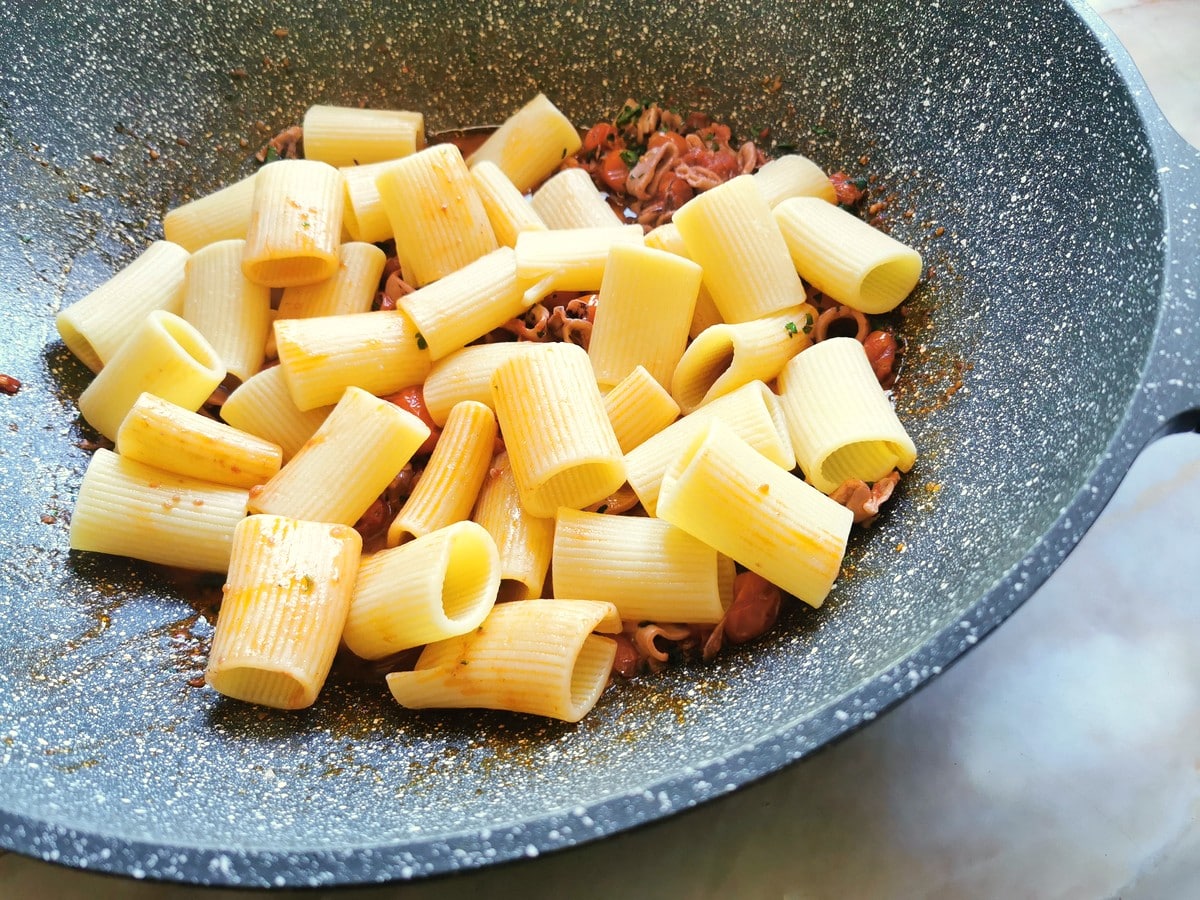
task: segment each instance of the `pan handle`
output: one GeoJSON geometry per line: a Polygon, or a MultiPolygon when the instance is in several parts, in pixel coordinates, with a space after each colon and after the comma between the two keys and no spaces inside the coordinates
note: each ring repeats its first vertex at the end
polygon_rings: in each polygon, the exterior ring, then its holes
{"type": "Polygon", "coordinates": [[[1200,431],[1200,151],[1185,141],[1161,116],[1149,123],[1164,202],[1163,273],[1160,322],[1152,351],[1142,381],[1141,394],[1134,408],[1149,418],[1149,438],[1184,431],[1200,431]]]}

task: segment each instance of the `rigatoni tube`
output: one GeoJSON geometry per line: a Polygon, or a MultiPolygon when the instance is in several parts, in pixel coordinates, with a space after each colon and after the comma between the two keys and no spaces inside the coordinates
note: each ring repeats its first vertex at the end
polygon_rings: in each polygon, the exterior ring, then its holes
{"type": "Polygon", "coordinates": [[[241,266],[246,241],[233,239],[209,244],[193,253],[187,263],[187,279],[182,316],[206,338],[223,362],[228,373],[243,382],[261,369],[272,320],[270,288],[246,279],[241,266]]]}
{"type": "Polygon", "coordinates": [[[522,600],[541,596],[551,557],[555,519],[533,516],[522,507],[507,452],[501,452],[494,457],[481,487],[471,519],[483,526],[491,535],[497,546],[501,579],[501,594],[505,599],[522,600]]]}
{"type": "Polygon", "coordinates": [[[504,122],[469,158],[468,163],[472,166],[485,159],[496,164],[521,192],[527,192],[555,171],[563,159],[580,149],[582,141],[575,125],[543,94],[538,94],[504,122]]]}
{"type": "Polygon", "coordinates": [[[150,312],[160,309],[178,314],[182,311],[186,276],[187,251],[176,243],[156,240],[131,263],[84,297],[57,314],[56,327],[68,349],[94,372],[98,372],[150,312]]]}
{"type": "Polygon", "coordinates": [[[553,549],[553,583],[555,596],[613,602],[624,622],[641,622],[717,624],[733,600],[734,561],[661,518],[613,516],[565,509],[558,510],[553,549]]]}
{"type": "Polygon", "coordinates": [[[276,320],[274,327],[277,354],[293,400],[299,409],[307,410],[336,403],[347,387],[359,387],[379,397],[422,382],[430,370],[431,360],[423,338],[407,315],[402,310],[380,310],[355,314],[276,320]]]}
{"type": "Polygon", "coordinates": [[[326,105],[314,105],[308,109],[303,120],[304,158],[322,161],[337,167],[391,160],[415,153],[425,146],[424,118],[422,113],[402,110],[386,110],[326,105]]]}
{"type": "Polygon", "coordinates": [[[163,310],[156,310],[148,315],[121,346],[115,355],[81,394],[78,403],[81,414],[100,433],[114,441],[122,420],[143,392],[149,392],[193,411],[199,409],[225,377],[226,371],[215,350],[194,327],[178,316],[163,310]]]}
{"type": "Polygon", "coordinates": [[[588,351],[598,383],[604,388],[613,386],[641,364],[663,387],[670,384],[672,374],[684,353],[702,276],[701,268],[686,258],[636,244],[613,246],[610,250],[597,303],[588,351]]]}
{"type": "Polygon", "coordinates": [[[290,159],[277,161],[263,167],[257,175],[242,265],[246,277],[256,283],[273,287],[285,287],[321,281],[331,276],[337,268],[344,204],[342,175],[338,170],[324,163],[312,160],[290,159]]]}
{"type": "Polygon", "coordinates": [[[148,393],[143,393],[125,417],[118,431],[116,441],[118,450],[123,456],[194,478],[215,483],[247,488],[264,483],[280,470],[283,450],[278,445],[148,393]]]}
{"type": "Polygon", "coordinates": [[[453,707],[499,709],[545,716],[577,723],[595,704],[608,681],[616,651],[615,641],[592,632],[618,632],[621,624],[612,604],[585,600],[563,599],[534,599],[497,605],[479,627],[459,637],[426,645],[412,672],[393,672],[386,677],[394,699],[407,708],[453,707]]]}
{"type": "Polygon", "coordinates": [[[231,562],[205,675],[207,682],[221,694],[247,702],[283,709],[303,709],[313,704],[328,676],[347,614],[361,554],[361,537],[350,527],[268,515],[249,516],[237,525],[231,562]]]}
{"type": "Polygon", "coordinates": [[[741,175],[695,197],[675,213],[673,220],[685,242],[689,257],[703,267],[704,281],[724,321],[735,324],[798,306],[806,301],[804,288],[788,253],[788,249],[768,205],[752,175],[741,175]]]}
{"type": "Polygon", "coordinates": [[[710,422],[664,473],[656,514],[810,605],[820,607],[839,573],[853,519],[852,512],[762,456],[720,422],[710,422]],[[720,515],[714,515],[713,502],[719,503],[720,515]]]}
{"type": "Polygon", "coordinates": [[[918,252],[839,207],[814,198],[800,197],[786,200],[775,208],[774,214],[797,272],[819,290],[841,303],[868,314],[877,314],[891,311],[912,291],[921,275],[922,261],[918,252]]]}
{"type": "Polygon", "coordinates": [[[252,493],[250,508],[252,512],[268,513],[315,521],[353,525],[413,455],[429,433],[429,429],[418,417],[358,388],[350,387],[323,424],[301,450],[266,484],[252,493]],[[319,485],[337,485],[337,490],[316,490],[319,485]]]}
{"type": "Polygon", "coordinates": [[[376,179],[376,185],[396,243],[396,253],[406,280],[419,287],[439,279],[496,249],[498,245],[483,205],[459,150],[454,144],[438,144],[388,165],[376,179]]]}
{"type": "Polygon", "coordinates": [[[549,344],[538,353],[521,354],[499,365],[492,379],[493,402],[524,507],[535,516],[551,517],[561,505],[580,509],[606,497],[625,481],[625,469],[620,448],[605,411],[586,351],[574,344],[549,344]]]}
{"type": "Polygon", "coordinates": [[[809,332],[816,317],[814,306],[805,303],[799,307],[749,321],[735,324],[720,323],[709,327],[699,334],[683,354],[670,379],[670,392],[685,414],[751,381],[769,382],[774,379],[786,362],[811,344],[809,332]]]}
{"type": "Polygon", "coordinates": [[[497,430],[495,415],[488,406],[474,401],[464,401],[454,406],[420,478],[388,529],[387,545],[395,546],[415,537],[419,537],[455,522],[469,518],[492,458],[497,430]]]}
{"type": "Polygon", "coordinates": [[[248,490],[216,484],[165,471],[101,448],[94,453],[85,473],[71,521],[70,544],[72,549],[132,557],[153,563],[203,571],[225,572],[229,563],[235,527],[246,515],[248,490]]]}
{"type": "Polygon", "coordinates": [[[500,580],[499,559],[494,541],[483,527],[470,521],[461,521],[429,533],[407,544],[375,553],[363,560],[343,634],[347,648],[364,659],[379,659],[406,649],[464,634],[479,626],[495,604],[500,580]]]}
{"type": "Polygon", "coordinates": [[[779,375],[780,399],[799,464],[808,481],[824,493],[831,493],[847,480],[876,481],[897,468],[907,472],[916,460],[916,449],[874,373],[861,343],[852,338],[834,338],[819,342],[787,364],[779,375]]]}

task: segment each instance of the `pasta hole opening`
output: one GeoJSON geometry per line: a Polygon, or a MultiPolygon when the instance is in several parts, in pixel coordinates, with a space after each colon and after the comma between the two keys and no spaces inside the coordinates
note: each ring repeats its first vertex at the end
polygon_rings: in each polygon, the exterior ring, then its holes
{"type": "Polygon", "coordinates": [[[496,603],[516,602],[532,598],[534,594],[532,589],[524,583],[515,579],[503,578],[500,583],[497,594],[496,603]]]}
{"type": "Polygon", "coordinates": [[[870,483],[886,476],[899,465],[901,455],[897,447],[890,441],[861,441],[845,445],[828,456],[820,466],[820,473],[823,479],[834,488],[849,480],[855,479],[870,483]]]}
{"type": "Polygon", "coordinates": [[[289,672],[267,670],[253,666],[234,666],[215,673],[210,671],[206,676],[207,682],[222,695],[241,701],[281,709],[300,709],[309,706],[313,701],[303,683],[289,672]]]}
{"type": "Polygon", "coordinates": [[[103,362],[90,340],[71,322],[69,317],[60,314],[57,318],[56,323],[60,336],[69,351],[87,366],[92,372],[99,372],[103,366],[103,362]]]}
{"type": "Polygon", "coordinates": [[[485,563],[487,549],[484,541],[491,538],[485,532],[481,535],[474,529],[460,529],[452,539],[442,586],[442,608],[448,620],[458,623],[466,622],[473,625],[482,620],[495,601],[499,582],[496,570],[485,563]]]}
{"type": "Polygon", "coordinates": [[[181,318],[167,314],[159,318],[163,330],[198,366],[212,373],[223,372],[223,363],[213,348],[194,327],[181,318]]]}
{"type": "Polygon", "coordinates": [[[893,309],[912,291],[921,275],[921,257],[914,251],[879,263],[868,271],[863,278],[859,291],[861,302],[855,305],[866,313],[881,313],[893,309]]]}
{"type": "Polygon", "coordinates": [[[607,684],[617,649],[616,640],[590,633],[585,639],[571,671],[569,690],[570,715],[566,721],[578,721],[592,708],[607,684]]]}
{"type": "Polygon", "coordinates": [[[247,278],[256,283],[278,287],[288,287],[301,286],[325,280],[335,274],[339,263],[337,257],[299,255],[263,261],[246,262],[243,267],[247,278]]]}
{"type": "MultiPolygon", "coordinates": [[[[712,347],[698,365],[689,367],[684,377],[678,378],[678,383],[673,385],[675,398],[684,412],[690,412],[701,406],[710,392],[718,382],[733,366],[735,355],[735,349],[731,341],[723,341],[718,345],[712,347]]],[[[677,373],[684,368],[680,366],[677,373]]]]}

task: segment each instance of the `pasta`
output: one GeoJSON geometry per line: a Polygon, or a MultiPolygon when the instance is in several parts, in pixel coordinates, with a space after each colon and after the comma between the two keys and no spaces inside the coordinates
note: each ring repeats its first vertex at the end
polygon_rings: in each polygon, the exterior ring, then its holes
{"type": "Polygon", "coordinates": [[[315,702],[338,651],[390,668],[386,685],[401,707],[486,707],[577,721],[597,703],[610,678],[755,638],[773,624],[785,593],[818,608],[839,576],[852,522],[869,521],[916,460],[916,448],[889,401],[898,340],[867,315],[894,308],[920,276],[920,255],[850,214],[869,184],[795,156],[773,159],[711,118],[629,100],[615,119],[581,133],[541,94],[503,123],[467,161],[455,143],[426,144],[420,113],[313,106],[305,119],[307,158],[272,161],[251,178],[171,211],[163,228],[180,243],[160,242],[57,320],[65,344],[99,374],[79,398],[80,413],[117,446],[92,456],[71,525],[72,548],[228,574],[206,677],[215,691],[246,702],[295,710],[315,702]]]}
{"type": "Polygon", "coordinates": [[[240,521],[235,531],[230,569],[205,674],[206,682],[220,693],[240,700],[283,709],[302,709],[313,704],[328,675],[345,621],[361,553],[361,538],[352,528],[266,515],[252,515],[240,521]]]}

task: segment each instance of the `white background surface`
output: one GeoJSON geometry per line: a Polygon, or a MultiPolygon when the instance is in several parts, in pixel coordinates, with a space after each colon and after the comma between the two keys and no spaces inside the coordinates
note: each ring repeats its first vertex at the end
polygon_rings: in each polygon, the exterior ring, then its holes
{"type": "MultiPolygon", "coordinates": [[[[1200,437],[1187,434],[1156,443],[1138,460],[1112,503],[1067,562],[1004,627],[909,702],[827,752],[720,802],[645,830],[527,863],[425,884],[357,892],[350,896],[440,900],[485,896],[592,898],[663,893],[673,897],[871,897],[932,898],[976,897],[1151,898],[1200,896],[1200,653],[1200,609],[1195,564],[1200,536],[1200,437]]],[[[1195,144],[1200,144],[1200,0],[1091,0],[1132,53],[1169,120],[1195,144]]],[[[0,857],[0,897],[218,899],[235,894],[138,883],[65,870],[8,853],[0,857]]]]}

